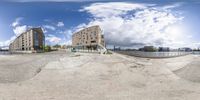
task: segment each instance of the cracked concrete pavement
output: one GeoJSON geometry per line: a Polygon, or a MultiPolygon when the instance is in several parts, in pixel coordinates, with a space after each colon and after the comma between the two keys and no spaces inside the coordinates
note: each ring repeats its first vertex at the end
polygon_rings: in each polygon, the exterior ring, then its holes
{"type": "MultiPolygon", "coordinates": [[[[194,56],[190,55],[181,57],[164,59],[150,59],[133,57],[119,54],[105,55],[82,53],[77,53],[73,54],[68,52],[55,52],[51,54],[43,54],[31,55],[36,61],[31,60],[30,55],[14,55],[3,57],[0,56],[0,67],[6,70],[1,70],[0,77],[0,99],[3,100],[199,100],[200,96],[200,84],[197,82],[190,81],[174,72],[180,69],[184,69],[185,65],[190,66],[194,59],[199,59],[199,56],[194,56]],[[18,61],[19,57],[23,62],[40,63],[41,67],[34,66],[30,67],[29,65],[20,67],[20,65],[13,70],[10,70],[15,66],[7,66],[11,69],[6,69],[6,64],[9,64],[8,61],[18,61]],[[40,72],[34,75],[33,74],[29,75],[30,73],[34,73],[38,68],[42,68],[40,72]],[[16,77],[12,78],[3,75],[12,75],[16,76],[16,77]],[[4,78],[9,78],[10,81],[5,82],[4,78]],[[18,74],[20,80],[16,80],[18,74]],[[9,73],[2,72],[7,70],[9,73]],[[14,71],[16,74],[10,74],[14,71]],[[19,71],[23,69],[27,71],[19,71]]],[[[20,62],[16,62],[14,65],[16,65],[20,62]]]]}

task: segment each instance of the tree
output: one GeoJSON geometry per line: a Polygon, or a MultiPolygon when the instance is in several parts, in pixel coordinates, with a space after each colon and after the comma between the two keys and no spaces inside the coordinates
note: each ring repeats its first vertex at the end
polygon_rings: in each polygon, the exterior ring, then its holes
{"type": "Polygon", "coordinates": [[[61,48],[61,45],[57,44],[52,47],[56,48],[61,48]]]}
{"type": "Polygon", "coordinates": [[[51,50],[51,48],[48,44],[46,47],[45,45],[44,51],[46,52],[50,52],[51,50]]]}

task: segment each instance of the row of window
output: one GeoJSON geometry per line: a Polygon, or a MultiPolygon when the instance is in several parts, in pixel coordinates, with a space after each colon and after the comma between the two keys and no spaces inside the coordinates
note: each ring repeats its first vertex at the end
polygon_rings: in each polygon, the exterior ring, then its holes
{"type": "Polygon", "coordinates": [[[27,48],[22,48],[22,50],[31,50],[31,47],[27,48]]]}
{"type": "MultiPolygon", "coordinates": [[[[81,45],[85,42],[80,42],[75,45],[81,45]]],[[[90,41],[90,43],[96,43],[96,41],[90,41]]],[[[87,44],[87,41],[84,43],[87,44]]]]}
{"type": "Polygon", "coordinates": [[[83,35],[92,34],[97,35],[98,32],[97,31],[93,31],[89,33],[87,32],[81,32],[83,31],[76,33],[72,36],[79,36],[83,35]]]}

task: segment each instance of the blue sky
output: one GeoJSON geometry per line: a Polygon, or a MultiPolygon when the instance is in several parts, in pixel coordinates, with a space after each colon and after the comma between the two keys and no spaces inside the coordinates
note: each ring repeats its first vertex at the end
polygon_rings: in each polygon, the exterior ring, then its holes
{"type": "Polygon", "coordinates": [[[71,37],[72,33],[86,27],[94,25],[100,25],[104,32],[106,44],[110,46],[114,45],[118,46],[134,48],[140,47],[146,45],[164,46],[177,47],[189,47],[196,48],[200,46],[200,32],[199,28],[200,24],[200,13],[198,13],[200,9],[200,2],[196,1],[170,0],[165,1],[157,0],[133,0],[135,1],[127,0],[67,0],[4,0],[0,2],[0,46],[9,45],[15,38],[23,32],[32,27],[42,27],[44,31],[46,38],[46,43],[50,45],[59,44],[71,44],[71,37]]]}

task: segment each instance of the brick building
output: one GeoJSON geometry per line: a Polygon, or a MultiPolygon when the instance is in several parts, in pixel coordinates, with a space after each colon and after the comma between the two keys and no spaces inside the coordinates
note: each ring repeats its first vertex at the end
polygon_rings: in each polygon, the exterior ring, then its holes
{"type": "Polygon", "coordinates": [[[92,26],[81,30],[77,32],[72,35],[72,44],[73,48],[80,49],[87,49],[85,50],[89,49],[92,50],[105,49],[105,45],[104,36],[102,33],[102,32],[101,28],[97,25],[96,26],[92,26]]]}
{"type": "Polygon", "coordinates": [[[27,31],[23,33],[19,36],[11,43],[10,42],[9,48],[10,52],[21,52],[30,53],[39,52],[43,52],[43,49],[45,45],[45,37],[41,28],[32,28],[27,31]]]}

